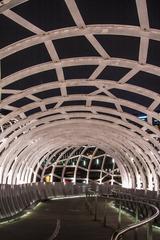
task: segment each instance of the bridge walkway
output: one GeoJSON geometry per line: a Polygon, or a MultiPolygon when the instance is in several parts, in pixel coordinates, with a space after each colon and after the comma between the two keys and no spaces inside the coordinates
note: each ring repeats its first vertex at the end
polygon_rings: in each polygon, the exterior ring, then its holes
{"type": "MultiPolygon", "coordinates": [[[[108,205],[106,210],[107,212],[107,226],[103,228],[103,219],[104,207],[104,202],[100,202],[99,206],[98,217],[98,221],[94,221],[92,216],[90,216],[86,207],[84,198],[76,198],[72,199],[51,200],[41,203],[36,207],[28,212],[26,216],[11,223],[7,224],[0,225],[0,235],[1,239],[6,240],[48,240],[52,234],[55,228],[57,220],[58,218],[60,221],[60,231],[57,240],[109,240],[114,230],[117,226],[117,211],[113,208],[108,205]]],[[[123,214],[122,217],[123,221],[122,222],[123,225],[133,222],[134,221],[125,214],[123,214]]],[[[138,232],[138,240],[146,240],[146,233],[145,229],[138,232]]],[[[154,240],[160,240],[160,232],[154,230],[154,240]]],[[[134,234],[128,233],[124,239],[134,240],[134,234]]]]}

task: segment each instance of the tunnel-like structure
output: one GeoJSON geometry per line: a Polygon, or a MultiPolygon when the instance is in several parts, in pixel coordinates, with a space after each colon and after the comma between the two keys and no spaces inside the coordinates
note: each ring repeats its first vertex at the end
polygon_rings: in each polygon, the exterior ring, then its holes
{"type": "Polygon", "coordinates": [[[38,179],[32,179],[31,181],[56,182],[62,182],[65,184],[70,182],[74,184],[78,183],[82,183],[89,184],[90,182],[94,182],[100,184],[105,183],[113,185],[114,184],[121,186],[122,182],[121,176],[123,176],[123,182],[125,183],[127,180],[127,174],[121,174],[120,169],[115,162],[116,161],[103,151],[95,146],[90,146],[86,145],[79,147],[70,147],[63,149],[59,149],[49,154],[41,159],[41,167],[37,167],[35,176],[38,179]]]}
{"type": "Polygon", "coordinates": [[[159,1],[135,0],[114,1],[66,0],[11,0],[0,1],[0,30],[1,34],[0,45],[1,72],[0,87],[1,94],[0,111],[0,183],[13,185],[49,181],[71,181],[75,183],[79,181],[95,181],[102,185],[105,181],[114,182],[110,172],[111,179],[107,178],[107,172],[102,166],[106,164],[109,158],[115,161],[119,179],[118,183],[127,188],[150,190],[155,190],[159,194],[160,174],[160,132],[159,128],[160,116],[160,25],[157,10],[159,5],[159,1]],[[94,165],[94,160],[103,163],[98,171],[94,165]],[[89,177],[94,171],[102,176],[94,177],[89,177]],[[83,157],[90,159],[86,168],[83,157]],[[86,150],[91,148],[91,153],[84,155],[86,150]],[[65,174],[66,168],[71,173],[65,174]],[[57,172],[61,170],[61,175],[57,172]]]}

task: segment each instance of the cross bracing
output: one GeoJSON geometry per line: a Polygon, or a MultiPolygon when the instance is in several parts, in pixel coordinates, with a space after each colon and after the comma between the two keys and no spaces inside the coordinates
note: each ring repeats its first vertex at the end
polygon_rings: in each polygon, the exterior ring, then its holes
{"type": "Polygon", "coordinates": [[[85,146],[79,147],[68,147],[64,149],[59,149],[53,152],[50,152],[41,159],[40,168],[38,165],[35,169],[35,176],[37,179],[37,181],[55,182],[62,182],[66,183],[71,182],[75,184],[77,183],[89,183],[90,181],[94,181],[100,183],[100,184],[105,183],[121,185],[121,176],[120,171],[114,160],[110,156],[105,154],[105,152],[93,146],[85,146]]]}
{"type": "MultiPolygon", "coordinates": [[[[0,164],[1,168],[0,177],[0,183],[20,183],[32,182],[32,174],[36,182],[35,169],[45,154],[55,151],[60,148],[64,149],[70,146],[94,145],[102,149],[116,160],[121,167],[122,177],[122,185],[133,188],[141,188],[159,191],[159,175],[160,169],[159,154],[160,150],[159,143],[160,134],[158,126],[160,119],[159,113],[160,107],[159,85],[160,77],[159,61],[155,51],[158,47],[160,39],[160,30],[153,27],[149,1],[131,1],[131,6],[135,12],[135,24],[116,22],[95,23],[89,24],[84,11],[84,6],[90,7],[89,1],[78,1],[71,0],[59,1],[62,5],[66,12],[66,21],[71,24],[64,23],[64,28],[42,27],[43,23],[35,24],[35,18],[32,22],[25,9],[30,9],[38,1],[2,1],[0,8],[0,25],[11,24],[24,31],[23,34],[15,35],[15,41],[7,40],[4,33],[11,28],[1,30],[4,40],[1,44],[0,56],[2,71],[2,76],[0,84],[2,95],[1,107],[0,164]],[[145,122],[141,117],[145,115],[145,122]]],[[[36,11],[43,11],[43,1],[39,1],[36,11]]],[[[109,0],[103,7],[110,8],[112,4],[109,0]]],[[[105,4],[94,1],[93,5],[105,4]]],[[[52,10],[56,16],[56,5],[52,10]]],[[[118,1],[113,2],[118,5],[118,1]]]]}

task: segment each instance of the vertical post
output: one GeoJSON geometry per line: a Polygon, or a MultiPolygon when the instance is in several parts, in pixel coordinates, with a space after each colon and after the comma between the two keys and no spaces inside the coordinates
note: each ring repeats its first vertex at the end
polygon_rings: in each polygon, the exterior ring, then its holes
{"type": "Polygon", "coordinates": [[[121,224],[121,218],[122,208],[122,204],[120,200],[119,204],[119,208],[118,219],[118,228],[120,228],[121,224]]]}
{"type": "MultiPolygon", "coordinates": [[[[136,204],[136,208],[135,217],[135,223],[139,222],[138,221],[138,204],[136,204]]],[[[134,239],[137,240],[137,227],[134,232],[134,239]]]]}
{"type": "Polygon", "coordinates": [[[138,204],[136,204],[136,209],[135,222],[136,224],[138,221],[138,204]]]}
{"type": "Polygon", "coordinates": [[[123,235],[121,235],[120,238],[120,240],[123,240],[123,235]]]}
{"type": "Polygon", "coordinates": [[[97,216],[98,202],[98,197],[96,193],[95,198],[95,207],[94,218],[95,222],[97,220],[97,216]]]}
{"type": "MultiPolygon", "coordinates": [[[[0,85],[0,102],[2,101],[2,89],[0,85]]],[[[0,61],[0,83],[1,85],[1,59],[0,61]]],[[[1,110],[0,113],[1,115],[1,110]]]]}
{"type": "Polygon", "coordinates": [[[152,222],[149,222],[147,226],[147,240],[152,240],[152,222]]]}
{"type": "Polygon", "coordinates": [[[107,203],[107,199],[105,199],[104,206],[104,219],[103,224],[105,228],[106,225],[106,211],[107,203]]]}
{"type": "MultiPolygon", "coordinates": [[[[2,100],[2,93],[1,80],[2,75],[1,66],[1,59],[0,62],[0,104],[2,100]]],[[[2,110],[0,107],[0,119],[2,116],[2,110]]],[[[3,130],[3,126],[0,127],[1,129],[2,132],[3,130]]]]}

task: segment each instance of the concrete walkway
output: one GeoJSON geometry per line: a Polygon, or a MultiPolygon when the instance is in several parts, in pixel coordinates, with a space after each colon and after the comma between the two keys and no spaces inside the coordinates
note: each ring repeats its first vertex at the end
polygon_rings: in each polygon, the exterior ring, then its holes
{"type": "MultiPolygon", "coordinates": [[[[0,238],[4,240],[48,240],[52,234],[54,230],[56,225],[57,219],[60,219],[61,225],[60,231],[57,240],[109,240],[113,232],[117,227],[117,218],[118,212],[108,204],[106,209],[107,215],[106,227],[103,227],[104,204],[101,200],[98,209],[98,221],[94,221],[92,216],[90,216],[86,207],[84,198],[76,198],[72,199],[67,199],[50,201],[44,202],[32,210],[30,214],[14,222],[7,224],[0,225],[0,238]]],[[[134,221],[129,217],[124,213],[122,216],[122,224],[123,226],[134,221]]],[[[138,240],[146,240],[146,233],[145,229],[138,232],[138,240]]],[[[156,230],[156,233],[154,230],[154,236],[153,240],[160,240],[160,232],[156,230]]],[[[134,240],[134,233],[125,235],[124,239],[134,240]]]]}
{"type": "Polygon", "coordinates": [[[92,221],[93,217],[89,215],[87,208],[86,210],[85,202],[84,198],[76,198],[72,199],[67,199],[52,201],[48,201],[40,204],[39,206],[32,210],[30,214],[14,222],[7,224],[0,225],[0,238],[4,240],[48,240],[55,228],[57,219],[60,219],[61,223],[60,233],[56,239],[72,240],[79,240],[90,239],[94,240],[109,239],[113,231],[113,228],[104,228],[102,224],[99,222],[92,221]]]}

